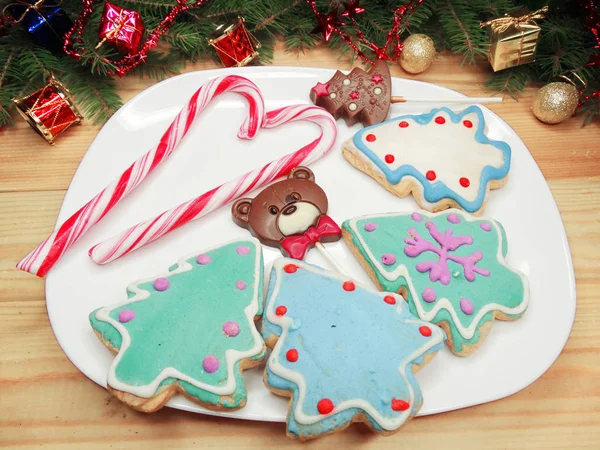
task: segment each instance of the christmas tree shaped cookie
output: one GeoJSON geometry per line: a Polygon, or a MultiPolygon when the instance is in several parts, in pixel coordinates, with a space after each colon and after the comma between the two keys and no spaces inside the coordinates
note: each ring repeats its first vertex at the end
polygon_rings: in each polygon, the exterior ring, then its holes
{"type": "Polygon", "coordinates": [[[270,283],[262,331],[266,344],[273,349],[266,368],[265,383],[269,389],[280,395],[291,397],[287,420],[287,432],[290,437],[305,440],[344,429],[352,422],[364,422],[376,432],[387,434],[397,431],[405,421],[416,414],[422,403],[422,394],[413,373],[429,361],[441,347],[445,337],[442,330],[413,316],[401,296],[368,290],[339,274],[294,259],[281,259],[274,262],[270,283]]]}
{"type": "Polygon", "coordinates": [[[454,353],[465,356],[481,344],[489,332],[494,319],[511,320],[521,317],[525,311],[528,303],[528,284],[524,275],[508,266],[505,260],[508,250],[504,228],[495,220],[480,220],[458,210],[446,212],[434,214],[424,212],[385,214],[359,217],[346,221],[343,225],[343,236],[348,245],[374,281],[382,290],[402,293],[407,298],[412,312],[422,319],[440,325],[448,335],[447,344],[454,353]]]}
{"type": "Polygon", "coordinates": [[[243,407],[246,401],[246,391],[241,371],[259,364],[265,355],[264,343],[253,322],[262,314],[263,268],[261,247],[257,240],[250,239],[229,243],[205,252],[183,258],[165,274],[130,284],[127,289],[128,299],[114,305],[98,309],[90,315],[91,325],[102,342],[116,354],[107,377],[107,385],[110,392],[134,408],[146,412],[151,412],[161,408],[175,393],[182,393],[188,398],[210,409],[231,410],[243,407]]]}
{"type": "Polygon", "coordinates": [[[318,83],[310,90],[310,98],[314,103],[330,112],[336,119],[343,118],[349,126],[360,122],[365,125],[371,125],[381,122],[386,119],[391,103],[391,79],[389,69],[385,61],[378,60],[368,72],[360,68],[354,68],[348,75],[338,71],[327,83],[318,83]]]}
{"type": "Polygon", "coordinates": [[[457,113],[447,108],[435,109],[426,114],[401,116],[385,122],[362,129],[343,145],[343,156],[355,167],[373,178],[389,191],[403,198],[411,193],[421,208],[433,212],[456,207],[477,215],[483,213],[489,190],[502,187],[507,180],[511,158],[511,148],[506,142],[490,140],[485,134],[485,121],[481,109],[475,105],[457,113]]]}

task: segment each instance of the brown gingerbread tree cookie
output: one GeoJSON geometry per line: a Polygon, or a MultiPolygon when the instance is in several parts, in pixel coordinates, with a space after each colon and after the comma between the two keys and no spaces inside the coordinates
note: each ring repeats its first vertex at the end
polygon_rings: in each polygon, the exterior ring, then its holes
{"type": "Polygon", "coordinates": [[[339,71],[326,83],[318,83],[311,89],[310,98],[314,103],[330,112],[336,119],[343,118],[349,127],[359,122],[365,126],[369,126],[384,121],[387,117],[391,101],[391,76],[386,62],[378,60],[368,72],[360,68],[354,68],[348,75],[339,71]]]}

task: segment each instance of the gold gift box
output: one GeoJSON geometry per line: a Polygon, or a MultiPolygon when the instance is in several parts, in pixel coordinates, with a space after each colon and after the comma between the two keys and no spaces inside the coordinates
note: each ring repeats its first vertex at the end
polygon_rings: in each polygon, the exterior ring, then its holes
{"type": "Polygon", "coordinates": [[[491,20],[480,25],[482,27],[491,26],[490,46],[488,52],[488,59],[494,71],[498,71],[512,67],[530,63],[535,61],[535,55],[539,36],[541,28],[536,24],[535,20],[544,18],[544,14],[548,11],[548,7],[545,7],[532,13],[528,13],[523,15],[507,16],[502,17],[491,20]]]}
{"type": "Polygon", "coordinates": [[[534,62],[538,39],[540,32],[540,27],[533,24],[519,24],[510,26],[505,32],[492,33],[492,36],[488,53],[488,59],[494,71],[494,72],[520,65],[534,62]]]}

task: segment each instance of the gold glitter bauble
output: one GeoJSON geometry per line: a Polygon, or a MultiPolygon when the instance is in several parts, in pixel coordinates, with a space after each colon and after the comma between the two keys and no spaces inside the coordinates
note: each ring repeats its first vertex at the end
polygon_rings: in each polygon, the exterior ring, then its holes
{"type": "Polygon", "coordinates": [[[571,84],[563,82],[553,82],[546,85],[539,90],[534,100],[532,108],[534,115],[541,121],[550,124],[557,124],[571,117],[577,106],[579,99],[579,94],[575,86],[571,84]]]}
{"type": "Polygon", "coordinates": [[[436,54],[435,45],[431,38],[424,34],[414,34],[403,40],[403,49],[400,58],[400,66],[407,72],[413,74],[417,74],[426,70],[431,66],[436,54]]]}

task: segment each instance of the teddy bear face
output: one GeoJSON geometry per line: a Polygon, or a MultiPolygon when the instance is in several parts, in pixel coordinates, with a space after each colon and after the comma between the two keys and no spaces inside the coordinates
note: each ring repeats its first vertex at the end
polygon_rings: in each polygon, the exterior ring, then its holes
{"type": "Polygon", "coordinates": [[[253,199],[245,198],[236,201],[232,208],[233,219],[238,225],[249,229],[253,235],[266,245],[277,246],[286,237],[303,233],[309,228],[316,225],[319,218],[327,213],[328,201],[325,192],[314,182],[314,175],[310,169],[303,167],[298,167],[292,171],[287,179],[276,183],[266,188],[253,199]]]}

